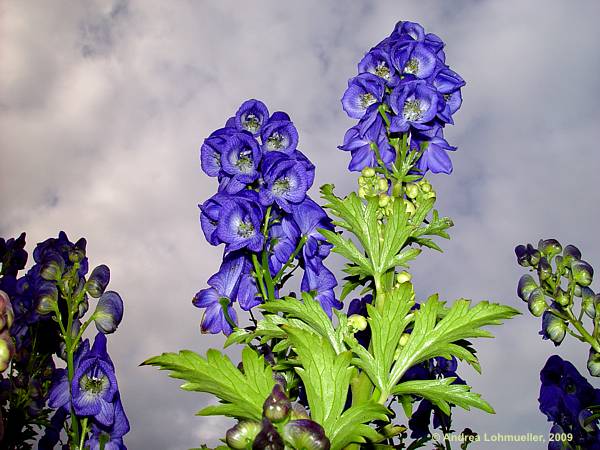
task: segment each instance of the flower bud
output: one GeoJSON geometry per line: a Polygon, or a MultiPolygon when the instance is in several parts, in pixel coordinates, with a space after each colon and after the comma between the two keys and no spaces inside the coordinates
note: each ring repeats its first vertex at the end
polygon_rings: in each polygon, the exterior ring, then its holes
{"type": "Polygon", "coordinates": [[[13,323],[14,319],[14,314],[11,302],[8,296],[4,291],[0,290],[0,332],[5,328],[10,329],[13,323]]]}
{"type": "Polygon", "coordinates": [[[545,337],[553,341],[555,345],[559,345],[565,337],[567,328],[567,324],[561,319],[548,311],[543,313],[542,324],[542,332],[545,337]]]}
{"type": "Polygon", "coordinates": [[[412,275],[408,272],[407,271],[403,271],[397,274],[396,275],[396,280],[398,284],[402,284],[408,282],[412,279],[412,275]]]}
{"type": "Polygon", "coordinates": [[[580,260],[582,255],[580,251],[576,246],[568,244],[564,249],[563,252],[563,257],[570,262],[573,261],[580,260]]]}
{"type": "Polygon", "coordinates": [[[255,438],[261,430],[261,424],[257,422],[249,420],[245,420],[239,422],[233,427],[226,432],[226,442],[228,446],[234,449],[246,449],[248,445],[252,444],[255,438]]]}
{"type": "Polygon", "coordinates": [[[406,196],[411,199],[415,199],[419,193],[419,188],[417,184],[413,183],[408,183],[405,190],[406,192],[406,196]]]}
{"type": "Polygon", "coordinates": [[[406,200],[404,201],[405,205],[406,211],[409,215],[413,215],[415,213],[416,209],[413,203],[413,202],[406,200]]]}
{"type": "Polygon", "coordinates": [[[519,246],[515,247],[515,252],[517,259],[518,264],[524,267],[528,267],[529,265],[529,261],[527,247],[524,245],[517,245],[519,246]]]}
{"type": "Polygon", "coordinates": [[[101,265],[94,268],[85,285],[86,291],[94,298],[99,298],[104,292],[109,282],[110,278],[110,272],[109,268],[105,265],[101,265]]]}
{"type": "Polygon", "coordinates": [[[554,296],[555,301],[560,305],[564,307],[569,306],[571,303],[571,299],[569,293],[561,288],[558,288],[555,295],[554,296]]]}
{"type": "Polygon", "coordinates": [[[571,262],[571,269],[574,281],[578,284],[582,286],[589,286],[592,281],[594,272],[592,267],[586,262],[581,260],[571,262]]]}
{"type": "Polygon", "coordinates": [[[359,331],[363,331],[366,329],[368,324],[366,318],[361,315],[355,314],[354,314],[348,317],[348,325],[352,333],[355,333],[359,331]]]}
{"type": "Polygon", "coordinates": [[[309,419],[310,417],[308,413],[305,408],[301,405],[297,403],[293,404],[292,409],[290,413],[290,420],[305,419],[309,419]]]}
{"type": "MultiPolygon", "coordinates": [[[[274,371],[273,370],[272,377],[276,384],[278,384],[284,390],[288,389],[287,388],[287,380],[284,374],[280,372],[274,371]]],[[[275,361],[273,361],[273,364],[275,364],[275,361]]]]}
{"type": "Polygon", "coordinates": [[[112,333],[116,330],[122,319],[123,313],[123,302],[119,294],[113,291],[107,291],[100,297],[94,313],[94,319],[96,327],[101,333],[106,334],[112,333]]]}
{"type": "Polygon", "coordinates": [[[582,301],[581,306],[586,315],[591,318],[595,318],[596,312],[596,297],[593,291],[588,287],[581,287],[581,295],[582,301]]]}
{"type": "Polygon", "coordinates": [[[430,183],[424,180],[422,180],[420,184],[421,190],[425,193],[431,192],[432,191],[432,187],[430,183]]]}
{"type": "Polygon", "coordinates": [[[80,303],[79,301],[78,308],[78,317],[81,318],[86,314],[89,308],[89,302],[87,298],[83,298],[80,303]]]}
{"type": "Polygon", "coordinates": [[[540,317],[546,309],[547,307],[546,299],[543,290],[540,288],[536,288],[530,293],[528,300],[528,307],[530,312],[536,317],[540,317]]]}
{"type": "Polygon", "coordinates": [[[562,247],[560,243],[555,239],[548,239],[544,240],[540,240],[538,244],[538,249],[548,260],[552,260],[553,257],[557,255],[562,251],[562,247]]]}
{"type": "Polygon", "coordinates": [[[375,170],[371,167],[364,167],[361,172],[362,176],[366,177],[367,178],[371,178],[375,176],[375,170]]]}
{"type": "Polygon", "coordinates": [[[364,199],[366,197],[367,193],[366,189],[365,188],[361,186],[358,190],[358,195],[359,197],[364,199]]]}
{"type": "Polygon", "coordinates": [[[262,422],[262,428],[254,440],[252,448],[254,450],[285,450],[285,445],[283,440],[273,425],[268,419],[264,418],[262,422]]]}
{"type": "Polygon", "coordinates": [[[391,199],[387,194],[383,193],[379,194],[378,205],[380,208],[384,208],[389,205],[391,199]]]}
{"type": "Polygon", "coordinates": [[[389,187],[388,180],[384,178],[379,178],[377,182],[377,186],[380,191],[387,191],[389,187]]]}
{"type": "Polygon", "coordinates": [[[44,261],[41,268],[40,275],[44,280],[51,281],[55,281],[60,279],[64,271],[65,267],[65,262],[61,255],[52,251],[47,253],[44,257],[44,261]]]}
{"type": "Polygon", "coordinates": [[[57,307],[58,295],[58,290],[55,284],[49,282],[45,282],[41,287],[38,292],[36,311],[41,315],[45,315],[50,313],[54,311],[57,307]]]}
{"type": "Polygon", "coordinates": [[[528,260],[530,265],[535,267],[538,264],[541,257],[541,253],[530,244],[528,244],[527,247],[528,256],[528,260]]]}
{"type": "Polygon", "coordinates": [[[7,330],[0,333],[0,373],[7,369],[13,356],[15,352],[15,347],[14,342],[7,330]]]}
{"type": "Polygon", "coordinates": [[[282,388],[279,384],[275,384],[270,395],[265,401],[263,405],[263,416],[275,423],[285,420],[288,416],[291,409],[291,403],[282,388]]]}
{"type": "Polygon", "coordinates": [[[517,295],[524,301],[528,301],[529,296],[532,291],[539,287],[534,280],[529,274],[524,274],[520,279],[518,283],[517,291],[517,295]]]}
{"type": "Polygon", "coordinates": [[[87,243],[85,238],[80,238],[69,251],[69,260],[72,262],[81,262],[85,258],[86,254],[86,245],[87,243]]]}
{"type": "Polygon", "coordinates": [[[330,450],[330,442],[321,426],[317,423],[308,419],[301,419],[288,422],[284,427],[282,432],[284,440],[291,446],[296,449],[313,450],[330,450]]]}
{"type": "Polygon", "coordinates": [[[592,348],[590,348],[589,355],[587,363],[587,367],[590,374],[595,377],[600,377],[600,353],[598,353],[592,348]]]}
{"type": "Polygon", "coordinates": [[[364,187],[368,186],[369,182],[368,179],[362,176],[361,175],[358,179],[358,183],[359,187],[364,187]]]}
{"type": "Polygon", "coordinates": [[[552,268],[548,261],[546,257],[542,257],[539,262],[537,270],[539,278],[543,281],[551,277],[553,272],[552,273],[552,268]]]}
{"type": "Polygon", "coordinates": [[[398,183],[393,183],[392,188],[392,195],[395,197],[400,197],[400,196],[402,192],[402,182],[398,183]]]}
{"type": "Polygon", "coordinates": [[[399,346],[402,347],[406,345],[410,337],[410,334],[408,333],[403,333],[400,338],[399,342],[399,346]]]}

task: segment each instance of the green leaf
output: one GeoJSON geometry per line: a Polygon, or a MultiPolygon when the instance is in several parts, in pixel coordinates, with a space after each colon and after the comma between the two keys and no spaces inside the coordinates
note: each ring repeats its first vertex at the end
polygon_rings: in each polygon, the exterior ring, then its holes
{"type": "Polygon", "coordinates": [[[209,406],[198,412],[198,415],[223,415],[260,421],[262,417],[262,406],[265,400],[271,392],[274,384],[271,367],[264,362],[264,358],[251,349],[247,347],[242,352],[243,373],[235,366],[228,357],[213,349],[208,350],[206,359],[189,350],[183,350],[178,353],[165,353],[147,360],[141,365],[149,365],[156,366],[163,370],[171,370],[170,377],[180,379],[186,382],[180,387],[185,390],[209,393],[214,395],[222,401],[221,405],[209,406]]]}
{"type": "Polygon", "coordinates": [[[454,404],[467,410],[474,407],[493,414],[494,410],[487,402],[483,400],[479,394],[471,392],[471,387],[467,385],[457,384],[452,384],[456,379],[452,377],[447,378],[428,380],[414,380],[401,383],[394,387],[392,391],[393,394],[402,395],[410,394],[419,396],[427,399],[440,408],[446,415],[450,415],[450,404],[454,404]]]}
{"type": "Polygon", "coordinates": [[[301,363],[302,367],[296,367],[296,371],[302,380],[304,384],[311,413],[311,419],[322,425],[331,443],[331,450],[340,450],[352,442],[365,442],[365,437],[369,439],[380,436],[375,430],[364,424],[376,419],[387,420],[387,408],[373,402],[368,402],[344,411],[351,378],[355,375],[356,371],[350,364],[352,357],[351,352],[347,351],[338,354],[327,338],[305,330],[284,326],[301,363]]]}
{"type": "Polygon", "coordinates": [[[401,350],[391,371],[386,391],[389,392],[409,368],[423,361],[439,356],[449,358],[453,356],[466,361],[479,370],[478,360],[475,355],[466,348],[455,343],[465,339],[479,337],[493,337],[489,331],[482,329],[484,326],[501,324],[502,320],[510,318],[520,313],[516,309],[506,306],[484,301],[470,308],[470,301],[463,299],[458,300],[446,311],[443,303],[434,295],[422,304],[419,310],[414,312],[414,327],[406,344],[401,350]],[[439,316],[443,316],[442,320],[437,321],[439,316]]]}
{"type": "Polygon", "coordinates": [[[319,229],[319,232],[326,238],[328,242],[334,245],[333,251],[343,256],[354,263],[361,268],[364,273],[368,274],[372,274],[372,268],[369,261],[355,245],[350,239],[344,239],[339,233],[324,229],[319,229]]]}

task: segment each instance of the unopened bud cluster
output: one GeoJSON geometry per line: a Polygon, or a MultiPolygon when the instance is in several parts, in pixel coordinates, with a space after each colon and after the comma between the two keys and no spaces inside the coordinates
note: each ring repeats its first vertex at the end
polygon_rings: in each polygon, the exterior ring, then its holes
{"type": "Polygon", "coordinates": [[[555,239],[540,240],[537,247],[530,244],[516,246],[515,252],[519,265],[530,268],[532,274],[525,274],[520,278],[517,289],[517,295],[528,304],[529,311],[536,317],[542,316],[542,336],[553,341],[558,346],[563,340],[571,325],[575,327],[578,334],[592,346],[588,365],[591,375],[600,376],[600,357],[595,349],[600,349],[598,341],[598,319],[600,319],[600,296],[589,287],[592,283],[594,271],[591,265],[582,259],[581,251],[572,244],[564,247],[555,239]],[[593,331],[588,334],[581,320],[585,316],[589,317],[594,325],[593,331]],[[579,306],[579,315],[574,310],[575,306],[579,306]]]}
{"type": "Polygon", "coordinates": [[[247,420],[240,421],[226,433],[226,444],[233,449],[262,449],[283,450],[289,448],[311,450],[330,450],[330,442],[321,426],[310,419],[308,414],[304,408],[297,404],[292,404],[281,383],[277,383],[263,405],[263,413],[262,422],[247,420]]]}
{"type": "Polygon", "coordinates": [[[14,320],[14,315],[11,303],[9,297],[5,292],[0,290],[0,373],[7,369],[15,352],[15,347],[13,339],[9,332],[10,329],[14,320]]]}

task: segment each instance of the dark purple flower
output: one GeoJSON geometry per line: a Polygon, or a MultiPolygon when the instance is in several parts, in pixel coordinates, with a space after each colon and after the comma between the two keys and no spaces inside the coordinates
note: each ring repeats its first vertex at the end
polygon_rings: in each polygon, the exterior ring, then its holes
{"type": "Polygon", "coordinates": [[[195,296],[193,300],[194,306],[207,309],[205,310],[201,325],[202,332],[215,334],[222,331],[226,334],[230,334],[232,330],[231,326],[225,318],[224,309],[226,307],[230,318],[237,323],[236,313],[232,306],[238,296],[238,291],[241,279],[251,271],[251,265],[246,256],[239,252],[234,252],[226,255],[218,272],[209,278],[208,282],[209,288],[199,291],[195,296]]]}
{"type": "Polygon", "coordinates": [[[332,314],[332,308],[341,309],[342,303],[336,299],[333,288],[337,286],[337,282],[332,272],[321,263],[319,266],[317,271],[313,271],[308,265],[305,269],[301,284],[301,290],[304,292],[314,292],[314,299],[320,302],[322,308],[331,318],[332,314]]]}
{"type": "Polygon", "coordinates": [[[306,177],[308,189],[312,186],[315,176],[315,166],[301,151],[297,150],[291,154],[291,157],[297,161],[302,164],[306,172],[306,177]]]}
{"type": "Polygon", "coordinates": [[[376,48],[371,50],[366,54],[358,65],[358,69],[359,73],[363,73],[367,72],[375,75],[383,79],[388,86],[394,86],[398,83],[399,78],[395,69],[387,52],[380,48],[376,48]]]}
{"type": "Polygon", "coordinates": [[[348,87],[343,96],[341,101],[344,109],[350,117],[358,119],[362,118],[365,114],[370,106],[382,101],[385,90],[384,80],[378,76],[371,73],[363,73],[349,80],[348,87]]]}
{"type": "Polygon", "coordinates": [[[114,420],[111,426],[105,426],[100,423],[92,422],[91,435],[87,442],[90,450],[99,450],[102,448],[105,450],[128,450],[123,442],[123,436],[130,431],[130,425],[123,408],[119,393],[117,392],[114,409],[114,420]],[[101,441],[105,442],[104,447],[100,445],[101,441]]]}
{"type": "Polygon", "coordinates": [[[277,274],[292,255],[300,239],[300,232],[296,223],[291,215],[284,215],[280,220],[272,225],[269,230],[269,248],[271,249],[269,257],[269,264],[270,270],[273,275],[277,274]]]}
{"type": "Polygon", "coordinates": [[[107,291],[100,297],[94,313],[94,319],[96,327],[101,333],[106,334],[112,333],[116,330],[122,319],[123,315],[123,302],[119,294],[113,291],[107,291]]]}
{"type": "Polygon", "coordinates": [[[366,167],[374,167],[378,165],[376,154],[372,147],[372,144],[377,145],[382,161],[388,168],[395,159],[395,151],[390,145],[386,135],[385,124],[377,109],[376,105],[373,105],[362,120],[358,124],[347,131],[344,137],[344,143],[337,148],[346,151],[350,151],[352,158],[348,167],[352,171],[360,171],[366,167]]]}
{"type": "Polygon", "coordinates": [[[215,246],[221,243],[216,232],[223,203],[229,199],[230,197],[225,194],[218,193],[204,202],[202,205],[198,205],[200,209],[200,220],[202,229],[206,239],[210,244],[215,246]]]}
{"type": "Polygon", "coordinates": [[[25,234],[23,231],[18,238],[11,238],[5,241],[5,238],[0,238],[0,253],[1,273],[4,277],[8,275],[14,277],[16,276],[18,271],[24,268],[27,261],[28,255],[24,249],[25,245],[25,234]]]}
{"type": "Polygon", "coordinates": [[[244,189],[258,178],[258,166],[261,156],[261,152],[257,142],[249,133],[244,132],[240,132],[229,137],[224,146],[221,155],[221,167],[225,175],[220,178],[220,182],[219,191],[225,191],[229,194],[234,194],[239,192],[244,189]]]}
{"type": "Polygon", "coordinates": [[[276,120],[270,119],[262,129],[261,134],[262,147],[263,152],[277,151],[289,154],[296,150],[298,143],[298,133],[296,128],[292,122],[288,120],[276,120]]]}
{"type": "Polygon", "coordinates": [[[264,183],[261,187],[259,198],[261,205],[268,206],[275,202],[279,206],[286,212],[291,212],[294,205],[303,201],[306,196],[306,192],[308,188],[307,177],[303,164],[295,160],[288,157],[283,153],[277,152],[273,152],[264,156],[262,164],[263,176],[264,183]]]}
{"type": "Polygon", "coordinates": [[[85,255],[86,241],[84,238],[80,238],[75,244],[71,242],[64,231],[60,231],[57,238],[50,238],[38,244],[34,250],[33,255],[34,261],[38,264],[44,264],[47,254],[55,252],[59,254],[65,262],[71,264],[75,262],[79,263],[78,275],[82,277],[88,272],[88,261],[85,255]]]}
{"type": "Polygon", "coordinates": [[[75,371],[71,385],[72,404],[75,412],[78,416],[93,416],[97,422],[105,426],[110,426],[114,423],[115,411],[114,401],[118,390],[114,367],[106,349],[106,338],[104,334],[97,333],[93,347],[87,354],[83,355],[79,364],[75,371]]]}
{"type": "Polygon", "coordinates": [[[215,177],[219,175],[221,171],[221,160],[223,151],[230,136],[237,133],[237,129],[232,127],[226,127],[214,131],[202,144],[200,152],[201,166],[203,171],[208,175],[212,177],[215,177]]]}
{"type": "Polygon", "coordinates": [[[216,234],[220,241],[226,243],[226,251],[232,251],[246,247],[253,252],[258,252],[263,248],[264,238],[261,229],[263,214],[261,207],[258,203],[241,196],[237,196],[228,198],[223,202],[217,225],[216,234]]]}
{"type": "Polygon", "coordinates": [[[412,137],[410,145],[413,151],[421,151],[422,148],[426,148],[415,165],[423,175],[428,171],[435,173],[443,173],[450,174],[453,168],[451,161],[447,153],[449,151],[455,151],[456,147],[450,146],[443,136],[443,128],[437,124],[433,128],[416,133],[412,137]]]}
{"type": "Polygon", "coordinates": [[[94,298],[99,298],[104,292],[109,282],[110,278],[110,272],[109,268],[105,265],[101,265],[94,268],[86,283],[85,287],[87,292],[94,298]]]}
{"type": "Polygon", "coordinates": [[[390,131],[395,132],[406,132],[412,127],[421,130],[431,128],[432,124],[427,124],[436,116],[438,109],[438,96],[437,91],[423,80],[411,79],[407,77],[393,90],[390,96],[390,105],[396,115],[391,120],[390,131]]]}
{"type": "Polygon", "coordinates": [[[264,103],[258,100],[252,99],[244,102],[237,111],[235,117],[235,123],[238,129],[241,130],[247,131],[256,136],[260,135],[261,130],[263,126],[269,118],[268,110],[264,103]]]}
{"type": "MultiPolygon", "coordinates": [[[[51,408],[55,409],[66,408],[70,410],[70,404],[69,406],[70,396],[68,378],[68,374],[66,369],[60,368],[61,369],[56,369],[53,375],[52,384],[49,391],[48,404],[51,408]]],[[[90,349],[89,342],[87,339],[80,343],[74,355],[74,368],[77,369],[83,356],[87,354],[90,349]]]]}

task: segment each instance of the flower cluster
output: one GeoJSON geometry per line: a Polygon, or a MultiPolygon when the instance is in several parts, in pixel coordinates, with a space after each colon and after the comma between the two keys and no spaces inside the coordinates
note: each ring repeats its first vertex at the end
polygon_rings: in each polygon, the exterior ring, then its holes
{"type": "Polygon", "coordinates": [[[129,430],[117,392],[113,366],[106,352],[106,339],[104,335],[115,331],[123,317],[123,301],[116,292],[106,290],[110,279],[110,269],[104,265],[96,266],[88,276],[88,260],[86,254],[86,240],[82,238],[73,244],[62,230],[56,238],[50,238],[38,244],[33,253],[34,264],[25,275],[18,277],[18,271],[24,268],[27,258],[24,233],[18,239],[0,240],[2,268],[0,287],[8,294],[14,315],[11,331],[11,340],[15,348],[11,371],[7,378],[2,380],[3,391],[12,393],[8,398],[2,398],[0,403],[5,418],[6,444],[24,442],[37,434],[31,430],[31,424],[45,422],[52,409],[56,410],[39,444],[41,448],[53,448],[58,441],[63,427],[69,429],[70,439],[78,442],[91,434],[87,441],[94,449],[93,440],[106,434],[109,438],[103,440],[114,445],[106,448],[125,449],[120,437],[129,430]],[[86,340],[82,342],[83,334],[92,321],[100,333],[92,350],[86,340]],[[90,299],[98,299],[94,312],[86,318],[89,308],[90,299]],[[54,354],[66,363],[66,368],[56,368],[54,354]],[[70,430],[66,421],[70,417],[70,430]],[[9,398],[20,400],[10,402],[9,398]],[[105,363],[97,363],[101,358],[105,363]]]}
{"type": "Polygon", "coordinates": [[[466,84],[463,79],[445,63],[444,43],[436,34],[426,33],[421,25],[411,22],[399,22],[392,33],[368,52],[358,64],[358,75],[350,80],[342,99],[343,108],[351,118],[359,119],[359,123],[347,131],[340,149],[352,153],[349,170],[356,171],[382,164],[389,169],[397,158],[397,150],[390,142],[391,137],[404,135],[410,138],[409,147],[418,155],[414,168],[423,174],[428,171],[450,173],[453,166],[446,152],[456,150],[444,139],[443,130],[446,124],[453,124],[453,114],[460,108],[462,100],[460,88],[466,84]]]}
{"type": "MultiPolygon", "coordinates": [[[[562,359],[556,355],[552,355],[547,361],[540,374],[541,384],[539,400],[540,411],[546,415],[549,421],[553,422],[552,433],[568,433],[572,434],[572,439],[568,444],[591,450],[600,450],[600,430],[597,424],[597,420],[592,417],[593,413],[591,409],[600,404],[600,390],[592,387],[570,362],[562,359]]],[[[548,448],[551,450],[563,448],[560,441],[551,443],[548,448]]]]}
{"type": "Polygon", "coordinates": [[[298,148],[298,133],[289,116],[282,111],[270,114],[266,106],[258,100],[248,100],[243,103],[234,116],[227,121],[224,127],[213,132],[202,144],[200,154],[202,170],[210,176],[217,177],[219,183],[218,192],[201,205],[200,221],[206,240],[213,245],[225,244],[223,261],[219,271],[208,280],[209,287],[197,293],[193,301],[194,305],[205,310],[201,327],[203,332],[230,334],[238,322],[233,303],[237,301],[243,310],[248,311],[264,301],[276,299],[282,284],[299,265],[304,271],[301,286],[302,291],[312,291],[327,312],[340,307],[332,289],[338,284],[332,273],[322,262],[332,248],[319,232],[320,228],[332,229],[331,221],[323,210],[306,194],[314,180],[314,166],[298,148]]]}

